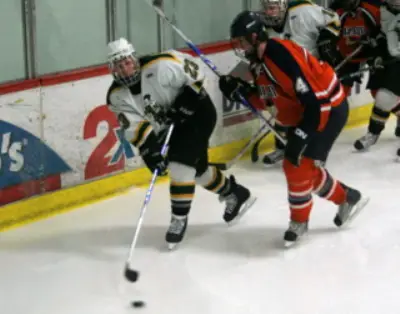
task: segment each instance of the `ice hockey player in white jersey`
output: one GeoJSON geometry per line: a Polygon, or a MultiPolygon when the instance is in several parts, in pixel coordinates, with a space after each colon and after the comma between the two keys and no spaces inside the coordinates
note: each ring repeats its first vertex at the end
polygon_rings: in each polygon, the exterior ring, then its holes
{"type": "MultiPolygon", "coordinates": [[[[170,248],[181,242],[185,234],[188,222],[188,216],[195,193],[196,183],[210,191],[219,195],[219,199],[226,204],[223,218],[227,223],[231,223],[239,218],[255,201],[249,190],[236,182],[233,176],[225,177],[220,170],[208,164],[208,154],[209,140],[216,124],[217,116],[215,106],[204,88],[205,74],[197,62],[191,55],[172,50],[157,54],[138,58],[132,45],[126,39],[122,38],[108,44],[108,61],[114,80],[108,91],[107,100],[109,107],[117,116],[126,137],[140,152],[142,158],[148,169],[153,173],[157,168],[164,176],[169,169],[170,181],[170,191],[172,215],[170,225],[166,235],[166,240],[170,248]],[[172,123],[174,126],[166,159],[161,154],[161,147],[165,138],[166,131],[172,123]]],[[[208,207],[200,210],[209,210],[208,207]]]]}
{"type": "MultiPolygon", "coordinates": [[[[400,66],[400,0],[387,0],[379,3],[378,22],[384,35],[386,40],[379,40],[374,44],[376,52],[374,59],[370,62],[370,66],[374,67],[375,71],[370,77],[374,78],[372,83],[369,82],[367,87],[371,85],[370,90],[377,90],[375,97],[375,101],[368,126],[368,130],[366,134],[355,142],[354,145],[357,150],[366,150],[377,142],[391,113],[396,111],[400,97],[400,84],[399,80],[400,66]]],[[[398,136],[398,132],[396,127],[396,136],[398,136]]],[[[400,150],[396,153],[400,156],[400,150]]]]}
{"type": "MultiPolygon", "coordinates": [[[[306,0],[297,0],[288,2],[288,0],[260,0],[262,13],[264,17],[266,26],[270,29],[270,37],[278,37],[291,40],[309,51],[310,53],[333,66],[337,64],[340,57],[337,47],[337,42],[339,38],[340,28],[340,21],[338,15],[333,11],[306,0]]],[[[275,150],[267,154],[263,158],[263,164],[270,165],[282,160],[284,155],[284,146],[275,136],[275,150]]],[[[274,128],[284,137],[286,133],[286,127],[282,125],[277,121],[274,128]]]]}

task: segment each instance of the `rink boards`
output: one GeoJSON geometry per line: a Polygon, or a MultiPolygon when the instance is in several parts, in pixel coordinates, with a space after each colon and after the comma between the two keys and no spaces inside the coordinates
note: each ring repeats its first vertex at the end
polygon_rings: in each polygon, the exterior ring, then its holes
{"type": "MultiPolygon", "coordinates": [[[[120,193],[133,186],[146,185],[150,179],[150,173],[143,167],[143,163],[136,150],[123,138],[118,122],[105,104],[106,92],[112,80],[105,66],[70,72],[15,84],[0,86],[0,231],[78,207],[84,204],[120,193]]],[[[216,105],[218,113],[218,121],[211,140],[210,159],[215,162],[227,161],[232,158],[259,128],[260,123],[243,105],[227,102],[219,91],[217,77],[201,62],[208,79],[206,87],[216,105]]],[[[206,52],[222,73],[233,73],[244,77],[248,76],[243,65],[224,42],[204,48],[206,52]]],[[[365,79],[363,85],[355,87],[350,98],[351,111],[348,127],[356,126],[367,121],[370,111],[371,95],[364,89],[365,79]]],[[[271,147],[272,138],[263,141],[262,150],[271,147]]]]}

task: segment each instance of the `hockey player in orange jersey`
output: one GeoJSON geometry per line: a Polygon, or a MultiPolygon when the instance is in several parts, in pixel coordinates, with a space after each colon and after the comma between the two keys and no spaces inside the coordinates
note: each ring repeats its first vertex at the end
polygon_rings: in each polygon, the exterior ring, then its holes
{"type": "MultiPolygon", "coordinates": [[[[354,147],[358,150],[365,150],[376,143],[380,135],[383,130],[391,112],[399,115],[399,108],[400,85],[398,82],[398,75],[400,68],[400,62],[393,62],[393,57],[397,58],[397,56],[391,56],[388,49],[391,44],[387,39],[382,23],[382,10],[386,11],[386,8],[390,8],[388,1],[374,0],[334,0],[330,7],[340,16],[341,22],[341,29],[340,38],[338,45],[339,50],[344,58],[359,46],[363,45],[361,51],[337,72],[339,76],[344,76],[359,71],[362,65],[368,65],[374,70],[370,71],[369,78],[366,88],[370,90],[375,100],[371,115],[367,133],[354,143],[354,147]],[[385,67],[385,65],[389,60],[391,64],[385,67]]],[[[361,83],[361,76],[348,79],[342,81],[348,94],[355,82],[361,83]]],[[[398,116],[395,132],[396,137],[400,137],[400,120],[398,116]]]]}
{"type": "Polygon", "coordinates": [[[295,243],[299,238],[307,232],[310,213],[313,205],[312,193],[339,205],[334,220],[335,225],[339,227],[349,223],[367,203],[368,199],[363,197],[359,191],[344,184],[332,177],[323,166],[334,143],[346,123],[348,115],[348,105],[343,88],[331,66],[313,57],[307,50],[288,40],[270,38],[260,16],[256,12],[244,11],[237,16],[231,26],[231,40],[236,52],[249,60],[253,69],[255,86],[231,76],[222,76],[219,83],[220,89],[227,98],[236,101],[238,92],[250,99],[253,104],[258,103],[259,109],[263,109],[261,103],[271,100],[275,102],[278,121],[289,128],[283,167],[287,182],[290,213],[289,227],[283,237],[288,245],[295,243]]]}

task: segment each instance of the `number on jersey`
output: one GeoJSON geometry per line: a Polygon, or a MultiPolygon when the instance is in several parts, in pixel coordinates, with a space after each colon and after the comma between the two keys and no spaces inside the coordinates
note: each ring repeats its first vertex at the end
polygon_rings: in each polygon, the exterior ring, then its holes
{"type": "Polygon", "coordinates": [[[198,75],[199,65],[196,63],[188,59],[184,59],[184,71],[189,74],[192,79],[195,80],[197,79],[198,75]]]}
{"type": "Polygon", "coordinates": [[[295,90],[300,93],[303,94],[309,92],[309,88],[302,78],[300,77],[299,76],[296,80],[295,86],[295,90]]]}

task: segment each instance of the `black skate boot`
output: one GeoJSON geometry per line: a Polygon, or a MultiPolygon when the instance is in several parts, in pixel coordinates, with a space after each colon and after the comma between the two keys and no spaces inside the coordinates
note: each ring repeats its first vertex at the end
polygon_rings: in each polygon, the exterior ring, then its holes
{"type": "Polygon", "coordinates": [[[288,230],[284,233],[284,239],[286,248],[287,247],[289,247],[293,245],[303,236],[307,233],[308,229],[308,221],[306,222],[302,222],[290,221],[288,230]]]}
{"type": "Polygon", "coordinates": [[[236,183],[234,176],[230,176],[229,181],[229,188],[227,193],[219,195],[219,200],[226,203],[226,207],[224,212],[223,219],[229,224],[233,224],[239,220],[256,201],[256,197],[252,196],[249,190],[243,186],[236,183]]]}
{"type": "Polygon", "coordinates": [[[376,134],[373,134],[369,132],[367,132],[366,135],[365,135],[359,139],[354,143],[354,147],[359,151],[363,151],[368,149],[378,141],[380,135],[376,134]]]}
{"type": "Polygon", "coordinates": [[[369,198],[365,197],[363,198],[361,194],[358,190],[353,189],[342,184],[346,191],[347,195],[346,200],[343,204],[339,205],[338,211],[334,219],[334,224],[338,227],[342,227],[350,223],[361,211],[365,207],[369,200],[369,198]]]}
{"type": "Polygon", "coordinates": [[[168,247],[170,250],[174,249],[176,245],[180,243],[182,241],[186,231],[187,227],[187,223],[188,219],[187,216],[182,216],[172,215],[171,219],[170,226],[166,234],[166,242],[168,243],[168,247]]]}

